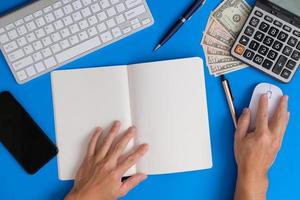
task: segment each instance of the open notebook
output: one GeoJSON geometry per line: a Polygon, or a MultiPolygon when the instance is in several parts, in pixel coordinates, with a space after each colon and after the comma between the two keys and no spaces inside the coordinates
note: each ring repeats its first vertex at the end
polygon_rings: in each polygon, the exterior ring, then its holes
{"type": "Polygon", "coordinates": [[[52,85],[54,105],[57,144],[59,149],[58,159],[59,179],[64,180],[73,179],[86,151],[87,144],[95,127],[100,126],[108,130],[114,120],[121,120],[123,131],[133,124],[138,128],[137,136],[128,146],[128,150],[141,143],[148,143],[150,148],[146,155],[140,160],[138,164],[128,171],[126,175],[130,175],[137,172],[143,172],[149,174],[162,174],[197,170],[211,168],[212,162],[206,97],[205,82],[202,60],[198,57],[174,60],[113,67],[104,67],[85,69],[56,71],[52,73],[52,85]]]}

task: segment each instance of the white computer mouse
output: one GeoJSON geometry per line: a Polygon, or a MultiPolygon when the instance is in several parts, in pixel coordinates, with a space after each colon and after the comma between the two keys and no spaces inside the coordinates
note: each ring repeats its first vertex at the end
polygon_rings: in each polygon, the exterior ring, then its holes
{"type": "Polygon", "coordinates": [[[274,85],[267,83],[260,83],[255,87],[251,100],[249,108],[250,108],[251,112],[251,116],[250,131],[251,131],[255,130],[256,118],[257,111],[259,103],[260,98],[262,94],[267,94],[269,100],[268,105],[269,117],[269,121],[272,119],[275,112],[278,104],[283,94],[282,90],[278,87],[274,85]]]}

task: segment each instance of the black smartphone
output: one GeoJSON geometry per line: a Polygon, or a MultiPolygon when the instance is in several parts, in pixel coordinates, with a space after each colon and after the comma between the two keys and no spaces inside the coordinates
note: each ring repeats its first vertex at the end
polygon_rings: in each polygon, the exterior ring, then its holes
{"type": "Polygon", "coordinates": [[[56,155],[58,151],[57,148],[51,140],[47,136],[43,131],[33,120],[30,116],[17,101],[9,92],[2,92],[0,95],[0,141],[7,149],[17,161],[30,175],[35,173],[56,155]]]}

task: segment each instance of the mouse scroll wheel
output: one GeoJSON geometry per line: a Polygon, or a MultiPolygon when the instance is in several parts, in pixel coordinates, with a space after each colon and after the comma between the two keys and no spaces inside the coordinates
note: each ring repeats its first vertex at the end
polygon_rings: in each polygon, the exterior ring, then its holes
{"type": "Polygon", "coordinates": [[[266,92],[267,95],[270,100],[272,97],[272,90],[271,92],[270,90],[266,92]]]}

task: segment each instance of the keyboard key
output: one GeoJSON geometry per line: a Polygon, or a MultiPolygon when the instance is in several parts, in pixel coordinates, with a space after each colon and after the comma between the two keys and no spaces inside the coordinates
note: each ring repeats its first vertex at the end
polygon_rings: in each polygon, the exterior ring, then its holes
{"type": "Polygon", "coordinates": [[[145,5],[141,5],[137,7],[132,9],[132,10],[125,12],[125,17],[126,15],[127,20],[130,20],[137,17],[138,16],[146,12],[146,10],[144,6],[145,5]]]}
{"type": "Polygon", "coordinates": [[[116,8],[118,12],[119,13],[124,12],[126,9],[124,4],[122,3],[121,3],[117,5],[116,8]]]}
{"type": "Polygon", "coordinates": [[[131,30],[131,27],[128,27],[123,29],[123,34],[127,34],[131,32],[132,28],[131,30]]]}
{"type": "Polygon", "coordinates": [[[51,6],[49,6],[43,9],[44,13],[47,13],[52,11],[53,10],[51,6]]]}
{"type": "Polygon", "coordinates": [[[122,14],[116,17],[116,19],[117,23],[120,24],[125,22],[125,18],[123,14],[122,14]]]}
{"type": "Polygon", "coordinates": [[[57,66],[57,63],[54,57],[51,57],[49,58],[44,61],[46,68],[51,68],[55,66],[56,64],[57,66]]]}
{"type": "Polygon", "coordinates": [[[17,72],[17,76],[20,81],[22,81],[26,79],[27,77],[27,76],[24,70],[20,70],[22,71],[17,72]]]}
{"type": "Polygon", "coordinates": [[[62,2],[58,1],[57,2],[53,4],[53,8],[56,9],[61,7],[62,6],[62,2]]]}
{"type": "Polygon", "coordinates": [[[131,8],[136,6],[142,3],[142,0],[126,0],[125,3],[128,8],[131,8]]]}
{"type": "Polygon", "coordinates": [[[72,16],[75,22],[80,21],[82,18],[82,16],[80,12],[75,12],[77,13],[73,13],[72,16]]]}
{"type": "Polygon", "coordinates": [[[35,21],[38,27],[41,27],[45,25],[46,23],[43,17],[41,17],[39,18],[35,21]]]}
{"type": "Polygon", "coordinates": [[[95,37],[93,38],[88,40],[76,46],[74,46],[65,51],[64,51],[60,53],[55,56],[58,63],[62,63],[73,58],[77,56],[93,49],[101,45],[101,41],[100,41],[99,37],[95,37]]]}
{"type": "Polygon", "coordinates": [[[20,19],[15,22],[15,26],[19,26],[23,24],[24,24],[24,20],[22,19],[20,19]]]}
{"type": "Polygon", "coordinates": [[[13,42],[7,43],[7,44],[3,46],[5,52],[8,53],[9,53],[17,49],[18,47],[17,43],[15,41],[11,41],[13,42]]]}
{"type": "Polygon", "coordinates": [[[52,53],[50,49],[51,48],[45,48],[47,49],[43,49],[42,52],[43,56],[46,58],[52,55],[52,53]]]}
{"type": "MultiPolygon", "coordinates": [[[[61,46],[60,48],[59,44],[55,44],[50,47],[52,51],[54,54],[60,51],[61,51],[61,46]]],[[[74,36],[72,37],[76,37],[78,36],[74,36]]],[[[72,38],[71,36],[70,40],[72,38]]],[[[78,39],[77,38],[77,40],[78,40],[78,39]]],[[[74,42],[74,44],[75,44],[75,43],[74,42]]],[[[73,45],[73,44],[72,43],[72,45],[73,45]]]]}
{"type": "Polygon", "coordinates": [[[264,56],[266,56],[269,50],[269,48],[263,45],[261,45],[258,51],[259,53],[260,54],[264,56]]]}
{"type": "Polygon", "coordinates": [[[85,8],[82,10],[81,11],[82,15],[84,18],[90,16],[92,14],[90,9],[89,8],[88,6],[87,8],[85,8]]]}
{"type": "Polygon", "coordinates": [[[268,33],[272,36],[275,37],[278,35],[279,31],[279,30],[274,27],[271,27],[268,33]]]}
{"type": "MultiPolygon", "coordinates": [[[[77,35],[75,35],[69,38],[71,45],[75,45],[75,44],[79,43],[79,39],[78,39],[77,35]]],[[[59,51],[61,50],[56,51],[55,53],[59,51]]],[[[53,49],[52,50],[53,52],[53,49]]]]}
{"type": "Polygon", "coordinates": [[[143,26],[144,25],[146,25],[150,23],[152,21],[148,18],[142,21],[143,26]]]}
{"type": "Polygon", "coordinates": [[[104,23],[100,23],[102,24],[97,25],[97,28],[100,33],[101,33],[107,30],[107,28],[105,24],[104,23]]]}
{"type": "Polygon", "coordinates": [[[25,22],[28,22],[34,19],[33,15],[29,15],[25,17],[24,18],[25,22]]]}
{"type": "Polygon", "coordinates": [[[300,52],[296,50],[295,50],[292,55],[291,58],[295,60],[295,61],[299,61],[300,57],[300,52]]]}
{"type": "Polygon", "coordinates": [[[82,5],[80,1],[78,0],[76,1],[72,4],[75,10],[78,10],[82,8],[82,5]]]}
{"type": "Polygon", "coordinates": [[[54,11],[54,16],[55,14],[56,19],[62,19],[60,18],[64,17],[64,11],[63,13],[62,9],[57,9],[59,10],[54,11]]]}
{"type": "Polygon", "coordinates": [[[255,51],[257,51],[260,45],[259,43],[255,41],[251,41],[249,45],[249,48],[255,51]]]}
{"type": "Polygon", "coordinates": [[[112,7],[108,9],[107,12],[108,16],[111,17],[116,15],[117,13],[114,7],[112,7]]]}
{"type": "Polygon", "coordinates": [[[105,12],[99,12],[101,13],[97,14],[97,16],[100,22],[106,20],[107,18],[107,16],[105,12]]]}
{"type": "Polygon", "coordinates": [[[265,60],[262,65],[263,67],[269,70],[272,68],[273,64],[274,63],[270,60],[266,59],[265,60]]]}
{"type": "Polygon", "coordinates": [[[110,29],[116,26],[116,23],[114,19],[113,18],[109,20],[106,22],[108,28],[110,29]]]}
{"type": "Polygon", "coordinates": [[[291,47],[287,46],[283,49],[283,54],[289,57],[292,53],[293,51],[293,49],[291,47]]]}
{"type": "Polygon", "coordinates": [[[55,21],[55,18],[53,14],[52,13],[48,13],[50,14],[45,15],[45,19],[47,23],[51,23],[51,22],[55,21]]]}
{"type": "Polygon", "coordinates": [[[289,69],[284,69],[281,75],[283,78],[288,79],[289,79],[290,75],[291,75],[291,71],[287,70],[289,69]]]}
{"type": "Polygon", "coordinates": [[[263,13],[257,10],[254,12],[255,15],[259,17],[263,17],[263,13]]]}
{"type": "Polygon", "coordinates": [[[27,30],[25,26],[24,25],[17,28],[17,30],[18,34],[22,36],[23,35],[27,33],[27,30]]]}
{"type": "Polygon", "coordinates": [[[80,31],[79,26],[76,24],[74,24],[70,26],[70,29],[72,34],[76,33],[80,31]]]}
{"type": "Polygon", "coordinates": [[[35,33],[38,39],[43,38],[45,35],[46,37],[46,34],[44,30],[45,29],[40,29],[36,31],[35,32],[35,33]]]}
{"type": "Polygon", "coordinates": [[[268,36],[266,36],[263,42],[265,45],[270,46],[273,44],[274,40],[274,39],[268,36]]]}
{"type": "Polygon", "coordinates": [[[117,38],[121,36],[122,34],[122,33],[119,27],[115,27],[117,28],[112,29],[112,33],[115,38],[117,38]]]}
{"type": "Polygon", "coordinates": [[[33,46],[32,48],[32,44],[31,46],[30,44],[26,46],[25,45],[24,50],[27,55],[33,53],[34,51],[33,46]]]}
{"type": "Polygon", "coordinates": [[[251,37],[254,33],[255,29],[249,26],[247,26],[244,33],[248,36],[250,36],[251,37]]]}
{"type": "Polygon", "coordinates": [[[66,29],[62,29],[60,32],[61,36],[64,38],[68,37],[69,35],[70,37],[70,32],[68,28],[64,28],[66,29]]]}
{"type": "Polygon", "coordinates": [[[53,42],[57,42],[57,41],[61,40],[61,37],[59,33],[57,32],[53,34],[52,33],[51,38],[53,42]]]}
{"type": "Polygon", "coordinates": [[[80,33],[79,34],[80,41],[81,39],[82,41],[87,39],[88,37],[88,35],[86,31],[84,31],[80,33]]]}
{"type": "Polygon", "coordinates": [[[275,60],[277,58],[278,54],[278,53],[272,50],[271,49],[267,57],[271,59],[271,60],[275,60]]]}
{"type": "Polygon", "coordinates": [[[54,22],[54,26],[56,30],[58,30],[64,27],[64,26],[61,20],[57,20],[59,21],[54,22]]]}
{"type": "Polygon", "coordinates": [[[254,37],[254,39],[260,42],[263,41],[265,35],[261,32],[259,31],[257,31],[254,37]]]}
{"type": "Polygon", "coordinates": [[[26,38],[29,43],[30,43],[36,40],[37,39],[34,33],[29,33],[31,34],[26,35],[26,38]]]}
{"type": "Polygon", "coordinates": [[[18,34],[16,30],[13,30],[8,32],[8,37],[9,35],[10,40],[13,40],[17,38],[18,36],[18,34]]]}
{"type": "Polygon", "coordinates": [[[4,44],[9,41],[9,39],[7,35],[5,34],[4,34],[0,36],[0,43],[3,44],[4,44]]]}
{"type": "Polygon", "coordinates": [[[292,46],[290,47],[295,47],[297,45],[298,41],[295,37],[291,36],[288,41],[288,45],[292,46]]]}
{"type": "Polygon", "coordinates": [[[272,47],[276,50],[278,51],[282,51],[281,50],[283,46],[283,44],[281,42],[277,41],[275,41],[272,47]]]}
{"type": "Polygon", "coordinates": [[[90,37],[91,37],[98,34],[98,33],[95,27],[92,27],[87,30],[87,31],[90,37]]]}
{"type": "Polygon", "coordinates": [[[111,31],[108,31],[100,35],[101,38],[103,43],[106,43],[112,40],[113,38],[110,32],[111,31]]]}
{"type": "Polygon", "coordinates": [[[260,21],[258,21],[260,20],[255,17],[252,17],[250,21],[250,25],[254,27],[257,27],[260,21]]]}
{"type": "Polygon", "coordinates": [[[109,1],[107,0],[100,0],[99,2],[102,8],[105,9],[109,7],[110,5],[109,1]]]}
{"type": "Polygon", "coordinates": [[[86,29],[89,25],[87,21],[88,20],[83,20],[79,22],[79,27],[82,29],[80,30],[86,29]]]}
{"type": "Polygon", "coordinates": [[[258,55],[256,55],[253,60],[253,62],[259,65],[261,65],[263,63],[264,59],[262,56],[258,55]]]}
{"type": "Polygon", "coordinates": [[[32,64],[33,64],[33,60],[31,56],[29,56],[27,57],[22,59],[12,64],[13,68],[17,71],[26,67],[32,64]]]}
{"type": "Polygon", "coordinates": [[[11,62],[13,62],[25,56],[24,51],[22,49],[18,49],[18,50],[13,52],[13,53],[8,54],[8,57],[11,62]]]}
{"type": "Polygon", "coordinates": [[[96,4],[91,5],[91,9],[93,13],[96,13],[100,11],[101,9],[98,3],[94,3],[96,4]]]}
{"type": "Polygon", "coordinates": [[[70,47],[70,44],[68,40],[67,39],[65,40],[59,42],[61,43],[59,43],[62,48],[62,49],[66,49],[70,47]]]}
{"type": "Polygon", "coordinates": [[[18,45],[21,47],[25,46],[27,43],[26,39],[24,38],[26,37],[20,37],[22,38],[18,38],[17,41],[18,45]]]}
{"type": "Polygon", "coordinates": [[[83,5],[86,6],[90,5],[92,2],[91,0],[82,0],[83,5]]]}
{"type": "Polygon", "coordinates": [[[32,55],[32,56],[35,62],[39,61],[43,59],[42,54],[39,52],[35,53],[32,55]]]}
{"type": "Polygon", "coordinates": [[[63,18],[63,23],[64,21],[65,26],[67,26],[73,23],[72,17],[70,16],[66,16],[68,17],[63,18]]]}
{"type": "Polygon", "coordinates": [[[264,22],[263,21],[259,27],[259,30],[264,31],[262,32],[267,32],[269,30],[270,26],[270,25],[264,22]]]}
{"type": "Polygon", "coordinates": [[[274,23],[274,25],[280,27],[280,28],[284,25],[282,23],[277,20],[275,20],[274,23]]]}
{"type": "Polygon", "coordinates": [[[51,38],[48,36],[44,38],[43,37],[42,41],[44,45],[44,46],[48,46],[52,44],[51,38]]]}
{"type": "Polygon", "coordinates": [[[294,29],[293,33],[295,36],[300,37],[300,32],[295,30],[294,29]]]}
{"type": "Polygon", "coordinates": [[[37,51],[43,48],[43,46],[41,42],[40,41],[36,41],[38,42],[33,43],[33,48],[37,51]]]}
{"type": "Polygon", "coordinates": [[[271,23],[273,22],[273,18],[267,15],[264,17],[265,20],[271,23]]]}
{"type": "Polygon", "coordinates": [[[294,70],[297,64],[295,61],[291,60],[289,60],[286,66],[288,68],[291,70],[294,70]]]}
{"type": "Polygon", "coordinates": [[[290,32],[292,31],[292,28],[290,26],[284,25],[283,28],[285,31],[290,32]]]}
{"type": "Polygon", "coordinates": [[[282,70],[286,63],[288,59],[284,56],[280,56],[272,71],[276,74],[280,75],[279,74],[283,71],[282,70]]]}
{"type": "Polygon", "coordinates": [[[40,62],[36,64],[35,63],[35,67],[36,69],[39,73],[45,71],[43,70],[47,70],[46,69],[45,65],[41,62],[40,62]]]}
{"type": "Polygon", "coordinates": [[[238,54],[239,55],[243,55],[244,51],[245,51],[245,47],[239,44],[238,44],[235,49],[234,52],[238,54]]]}
{"type": "Polygon", "coordinates": [[[67,15],[73,12],[73,9],[71,5],[69,4],[63,7],[64,14],[65,13],[67,15]]]}
{"type": "Polygon", "coordinates": [[[26,68],[26,72],[29,77],[31,77],[35,75],[36,73],[36,71],[33,66],[29,66],[31,67],[26,68]]]}
{"type": "Polygon", "coordinates": [[[98,23],[98,21],[96,17],[97,16],[92,16],[88,18],[88,23],[89,21],[90,26],[92,26],[98,23]]]}
{"type": "Polygon", "coordinates": [[[132,27],[134,28],[132,29],[137,29],[141,27],[142,25],[139,23],[134,24],[132,27]]]}
{"type": "Polygon", "coordinates": [[[13,23],[6,25],[5,28],[7,31],[11,30],[15,27],[13,23]]]}
{"type": "Polygon", "coordinates": [[[34,22],[32,21],[31,23],[30,21],[27,25],[26,23],[27,30],[30,31],[28,32],[33,31],[37,28],[34,22]]]}
{"type": "Polygon", "coordinates": [[[251,39],[246,36],[242,36],[239,42],[243,45],[246,46],[247,46],[250,40],[251,39]]]}
{"type": "Polygon", "coordinates": [[[246,50],[243,56],[247,59],[250,60],[252,60],[255,54],[255,53],[249,50],[246,50]]]}
{"type": "Polygon", "coordinates": [[[119,0],[110,0],[111,4],[115,5],[115,4],[119,3],[119,0]]]}
{"type": "Polygon", "coordinates": [[[282,31],[281,31],[278,36],[278,39],[283,42],[285,42],[287,40],[288,36],[288,34],[282,31]]]}

